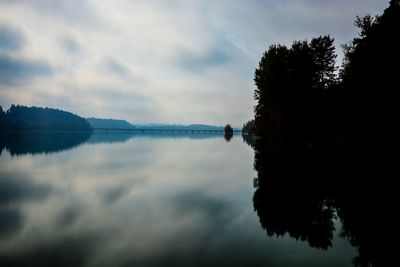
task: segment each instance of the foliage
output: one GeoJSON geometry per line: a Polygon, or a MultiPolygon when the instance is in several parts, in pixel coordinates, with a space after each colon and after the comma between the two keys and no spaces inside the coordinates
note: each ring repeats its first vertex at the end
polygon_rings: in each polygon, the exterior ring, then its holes
{"type": "Polygon", "coordinates": [[[273,45],[265,52],[259,63],[259,67],[256,69],[254,80],[257,87],[255,91],[255,100],[258,102],[255,108],[255,122],[257,134],[267,136],[271,139],[286,139],[309,138],[313,133],[315,125],[313,121],[321,111],[319,110],[323,92],[322,91],[332,86],[336,83],[335,70],[335,58],[333,40],[330,36],[322,36],[313,39],[310,43],[306,41],[300,41],[294,42],[290,48],[280,45],[273,45]]]}

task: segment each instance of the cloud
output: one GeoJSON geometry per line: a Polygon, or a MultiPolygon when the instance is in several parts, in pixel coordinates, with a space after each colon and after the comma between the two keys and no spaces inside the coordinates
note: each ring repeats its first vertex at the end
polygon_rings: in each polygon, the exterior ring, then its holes
{"type": "Polygon", "coordinates": [[[75,54],[79,52],[81,48],[79,44],[74,40],[72,38],[68,38],[68,37],[63,40],[63,44],[64,48],[68,53],[75,54]]]}
{"type": "Polygon", "coordinates": [[[108,69],[109,70],[113,73],[119,75],[124,76],[128,75],[129,71],[123,66],[122,65],[122,64],[111,58],[110,58],[106,60],[106,63],[105,63],[108,69]]]}
{"type": "Polygon", "coordinates": [[[32,9],[36,12],[42,16],[47,17],[53,17],[64,21],[70,25],[88,26],[95,22],[95,16],[94,11],[90,5],[87,0],[60,0],[56,1],[50,0],[20,0],[16,1],[12,0],[1,0],[0,4],[4,4],[6,6],[17,7],[27,7],[32,9]]]}
{"type": "Polygon", "coordinates": [[[21,83],[26,82],[26,80],[30,79],[36,76],[51,75],[52,73],[52,69],[46,62],[38,60],[34,60],[18,59],[4,55],[0,55],[0,85],[8,84],[21,83]]]}
{"type": "Polygon", "coordinates": [[[17,51],[21,49],[23,44],[23,37],[21,33],[13,28],[9,27],[5,25],[0,25],[0,52],[1,50],[10,51],[17,51]]]}
{"type": "Polygon", "coordinates": [[[129,65],[127,65],[120,61],[111,57],[107,57],[104,61],[105,70],[109,73],[113,74],[119,77],[135,83],[141,83],[142,81],[140,78],[135,76],[132,72],[129,65]]]}
{"type": "Polygon", "coordinates": [[[178,66],[184,70],[196,72],[201,72],[209,68],[216,67],[226,64],[230,61],[229,57],[223,49],[219,48],[215,48],[203,53],[196,53],[185,50],[181,51],[179,54],[178,62],[178,66]]]}

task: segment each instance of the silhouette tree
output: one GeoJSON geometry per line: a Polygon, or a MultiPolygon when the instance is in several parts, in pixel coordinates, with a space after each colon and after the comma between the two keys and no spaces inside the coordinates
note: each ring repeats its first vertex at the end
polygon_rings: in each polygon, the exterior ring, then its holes
{"type": "Polygon", "coordinates": [[[333,40],[328,36],[315,38],[310,42],[296,42],[289,48],[282,46],[272,46],[265,52],[255,73],[256,91],[255,121],[257,134],[262,135],[251,144],[255,151],[254,167],[257,173],[254,183],[256,189],[253,199],[254,207],[259,217],[261,225],[269,235],[288,235],[297,239],[307,241],[310,246],[326,249],[330,247],[334,228],[333,221],[336,213],[343,225],[342,236],[358,249],[359,254],[354,263],[360,266],[387,266],[396,261],[396,246],[399,221],[397,215],[398,193],[392,177],[398,177],[398,157],[394,156],[398,149],[400,129],[400,89],[400,0],[393,0],[381,16],[356,17],[355,25],[360,28],[359,36],[344,47],[345,57],[338,81],[335,75],[333,40]],[[319,146],[309,145],[303,141],[319,142],[326,138],[346,137],[345,141],[326,142],[319,146]],[[270,142],[283,139],[296,142],[270,142]],[[371,176],[376,179],[364,179],[371,176]]]}
{"type": "Polygon", "coordinates": [[[389,6],[381,16],[371,17],[372,16],[357,17],[355,24],[360,30],[359,37],[355,38],[351,43],[345,46],[345,59],[341,76],[343,82],[343,86],[346,91],[348,101],[351,130],[353,140],[362,143],[379,143],[383,142],[398,143],[398,138],[400,131],[398,123],[400,116],[400,107],[398,104],[400,100],[400,8],[399,1],[391,1],[389,6]]]}
{"type": "Polygon", "coordinates": [[[254,96],[257,103],[255,110],[255,122],[257,134],[267,136],[270,140],[303,141],[314,138],[315,132],[323,132],[320,128],[324,128],[320,114],[326,113],[323,101],[325,99],[324,90],[329,88],[336,84],[335,67],[335,58],[333,40],[329,35],[312,39],[310,43],[306,41],[295,41],[290,48],[280,45],[270,46],[261,59],[255,73],[254,81],[257,87],[254,96]]]}
{"type": "Polygon", "coordinates": [[[224,128],[224,133],[227,134],[233,134],[233,129],[228,123],[224,128]]]}
{"type": "Polygon", "coordinates": [[[253,120],[251,120],[247,122],[243,125],[242,130],[242,134],[255,134],[255,121],[253,120]]]}
{"type": "Polygon", "coordinates": [[[224,137],[227,142],[229,142],[233,136],[233,128],[229,125],[231,124],[227,124],[224,128],[224,137]]]}
{"type": "Polygon", "coordinates": [[[254,142],[255,137],[256,133],[255,124],[255,120],[253,119],[244,124],[242,130],[242,138],[244,142],[251,146],[254,142]]]}
{"type": "Polygon", "coordinates": [[[315,65],[315,74],[313,84],[314,89],[327,89],[331,87],[337,81],[335,72],[337,68],[335,67],[335,63],[337,55],[335,54],[334,39],[328,35],[326,36],[321,36],[312,39],[310,43],[310,47],[312,51],[313,58],[313,62],[315,65]]]}
{"type": "Polygon", "coordinates": [[[6,125],[5,127],[6,119],[5,112],[3,110],[1,106],[0,107],[0,130],[3,129],[5,129],[6,125]]]}
{"type": "Polygon", "coordinates": [[[271,45],[263,55],[259,63],[259,67],[255,71],[254,80],[257,88],[255,90],[254,97],[257,102],[254,110],[255,114],[255,122],[257,134],[267,136],[271,139],[279,138],[279,136],[282,136],[284,131],[283,127],[284,125],[283,120],[284,120],[282,104],[282,96],[288,87],[286,83],[288,76],[288,59],[289,51],[286,46],[278,45],[271,45]]]}

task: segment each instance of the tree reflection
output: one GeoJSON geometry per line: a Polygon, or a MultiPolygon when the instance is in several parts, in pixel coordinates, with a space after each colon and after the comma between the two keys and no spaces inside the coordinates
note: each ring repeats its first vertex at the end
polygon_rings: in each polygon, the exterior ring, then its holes
{"type": "Polygon", "coordinates": [[[398,172],[395,167],[396,159],[386,150],[369,147],[313,147],[307,144],[270,144],[261,139],[256,139],[253,145],[255,152],[255,159],[254,166],[258,174],[254,182],[256,190],[253,199],[254,207],[262,226],[269,236],[281,236],[286,234],[298,240],[307,241],[311,247],[326,249],[332,246],[335,217],[342,222],[341,236],[349,240],[351,244],[358,249],[358,256],[353,262],[358,266],[386,266],[389,258],[396,254],[389,253],[390,249],[387,245],[390,239],[394,237],[399,222],[395,218],[397,198],[394,189],[393,175],[398,172]]]}
{"type": "Polygon", "coordinates": [[[25,132],[21,131],[19,132],[4,132],[0,133],[0,152],[4,149],[8,150],[12,156],[16,155],[48,153],[54,153],[77,147],[87,141],[92,134],[91,132],[25,132]]]}
{"type": "Polygon", "coordinates": [[[224,133],[224,139],[228,142],[232,139],[233,135],[233,131],[232,133],[230,132],[228,133],[224,133]]]}

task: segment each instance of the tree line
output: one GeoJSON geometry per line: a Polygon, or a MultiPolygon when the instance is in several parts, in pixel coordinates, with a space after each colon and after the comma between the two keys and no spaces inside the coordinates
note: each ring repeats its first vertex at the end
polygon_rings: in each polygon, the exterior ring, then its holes
{"type": "Polygon", "coordinates": [[[330,142],[375,143],[385,140],[394,142],[399,133],[400,97],[400,0],[393,0],[381,16],[373,16],[357,17],[355,24],[360,30],[359,36],[344,46],[344,61],[339,71],[335,66],[336,57],[333,38],[328,35],[314,38],[310,41],[295,41],[290,47],[278,44],[270,46],[263,55],[255,72],[254,79],[256,87],[254,97],[257,102],[254,111],[255,115],[253,128],[250,121],[243,129],[253,129],[256,134],[264,137],[271,141],[323,143],[330,142]]]}
{"type": "Polygon", "coordinates": [[[39,131],[92,131],[92,128],[88,122],[83,118],[71,113],[57,109],[37,107],[29,107],[18,105],[12,105],[8,111],[4,111],[0,105],[0,131],[26,131],[30,130],[39,131]]]}

